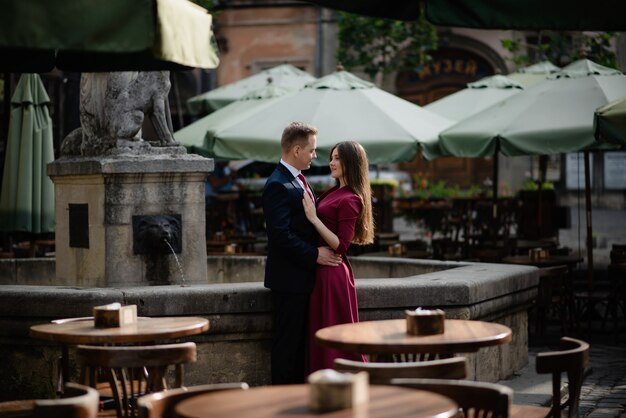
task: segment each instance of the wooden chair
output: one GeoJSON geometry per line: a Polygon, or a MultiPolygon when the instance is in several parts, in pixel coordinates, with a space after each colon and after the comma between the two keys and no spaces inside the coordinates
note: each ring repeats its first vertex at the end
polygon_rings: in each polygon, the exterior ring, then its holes
{"type": "Polygon", "coordinates": [[[170,418],[174,417],[174,409],[177,403],[190,397],[210,392],[225,390],[241,390],[248,389],[247,383],[223,383],[221,384],[210,384],[180,388],[163,391],[158,392],[140,397],[137,401],[139,414],[139,418],[170,418]]]}
{"type": "Polygon", "coordinates": [[[535,332],[539,335],[544,335],[545,331],[548,314],[551,309],[556,309],[560,322],[561,328],[561,332],[565,332],[565,325],[568,302],[566,293],[565,284],[569,270],[566,265],[560,265],[558,266],[539,268],[539,278],[538,293],[535,305],[536,309],[535,332]]]}
{"type": "Polygon", "coordinates": [[[36,400],[34,407],[34,417],[39,418],[96,418],[98,413],[99,405],[99,394],[95,389],[74,383],[66,383],[63,398],[46,400],[36,400]]]}
{"type": "MultiPolygon", "coordinates": [[[[61,396],[66,382],[69,378],[69,348],[67,344],[61,344],[61,356],[57,360],[57,386],[56,391],[58,396],[61,396]]],[[[70,322],[93,320],[93,316],[88,316],[84,317],[62,318],[60,319],[52,320],[51,323],[58,324],[62,324],[70,322]]]]}
{"type": "Polygon", "coordinates": [[[183,383],[184,364],[196,361],[196,343],[188,342],[186,343],[146,346],[93,346],[79,345],[76,352],[77,362],[82,368],[82,382],[93,387],[97,386],[99,372],[104,371],[108,378],[115,404],[118,418],[136,416],[136,399],[142,395],[164,390],[173,387],[181,387],[183,383]],[[167,385],[167,374],[171,365],[175,371],[175,382],[171,385],[167,385]]]}
{"type": "Polygon", "coordinates": [[[370,384],[390,384],[391,380],[395,378],[430,378],[453,379],[465,379],[467,376],[467,362],[465,357],[455,357],[454,358],[417,362],[395,363],[380,363],[370,362],[368,363],[343,359],[335,359],[334,364],[335,369],[342,372],[354,372],[367,371],[369,375],[370,384]]]}
{"type": "Polygon", "coordinates": [[[407,387],[435,392],[453,399],[457,403],[465,418],[477,418],[481,417],[500,418],[507,418],[509,415],[509,408],[513,394],[512,389],[501,385],[490,383],[461,380],[439,379],[392,379],[391,383],[407,387]]]}
{"type": "Polygon", "coordinates": [[[621,334],[619,331],[620,323],[620,317],[623,323],[626,319],[626,262],[621,263],[612,263],[608,265],[607,272],[611,294],[611,298],[609,301],[603,322],[603,328],[609,316],[613,316],[613,333],[614,331],[616,342],[621,334]],[[621,318],[620,315],[620,309],[621,311],[621,318]]]}
{"type": "MultiPolygon", "coordinates": [[[[593,320],[598,317],[603,310],[605,314],[601,316],[602,320],[602,329],[604,329],[609,315],[614,312],[612,309],[616,301],[615,295],[610,288],[610,283],[595,282],[592,290],[579,290],[573,292],[572,301],[573,299],[572,307],[574,314],[575,327],[585,333],[584,326],[586,320],[586,335],[590,335],[593,331],[593,320]]],[[[614,319],[616,324],[616,317],[614,319]]]]}
{"type": "Polygon", "coordinates": [[[578,409],[584,371],[589,363],[589,344],[583,341],[568,337],[562,337],[560,341],[560,351],[538,353],[536,360],[536,369],[537,373],[552,373],[552,390],[553,396],[552,407],[548,416],[561,418],[563,410],[567,409],[566,416],[572,418],[578,416],[578,409]],[[561,373],[567,373],[568,383],[568,399],[564,402],[561,401],[561,373]]]}
{"type": "Polygon", "coordinates": [[[30,418],[96,418],[98,413],[99,405],[99,396],[96,390],[92,388],[74,383],[66,383],[63,398],[35,400],[26,400],[12,401],[0,403],[0,417],[5,418],[29,417],[30,418]]]}

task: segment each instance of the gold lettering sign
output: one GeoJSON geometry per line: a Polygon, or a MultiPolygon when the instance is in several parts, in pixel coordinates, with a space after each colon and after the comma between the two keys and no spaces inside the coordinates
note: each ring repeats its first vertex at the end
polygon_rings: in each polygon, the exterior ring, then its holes
{"type": "Polygon", "coordinates": [[[417,74],[420,80],[443,74],[455,74],[475,76],[478,70],[478,63],[473,59],[455,58],[457,59],[442,58],[423,66],[421,70],[417,74]]]}
{"type": "Polygon", "coordinates": [[[475,75],[477,70],[477,63],[473,60],[468,60],[465,65],[465,74],[470,75],[475,75]]]}

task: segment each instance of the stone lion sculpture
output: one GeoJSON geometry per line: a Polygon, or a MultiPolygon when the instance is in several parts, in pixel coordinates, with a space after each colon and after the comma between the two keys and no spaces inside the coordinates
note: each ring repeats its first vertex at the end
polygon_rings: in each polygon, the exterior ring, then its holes
{"type": "Polygon", "coordinates": [[[131,147],[144,140],[141,137],[141,128],[146,114],[152,121],[158,140],[157,146],[177,146],[172,134],[167,117],[167,96],[171,85],[168,71],[127,71],[129,72],[85,73],[81,74],[80,95],[80,115],[81,127],[73,131],[64,139],[61,149],[61,155],[101,155],[112,149],[122,146],[131,147]]]}
{"type": "Polygon", "coordinates": [[[155,215],[153,216],[133,216],[133,224],[135,236],[133,247],[135,254],[168,254],[171,250],[180,254],[182,245],[181,238],[181,224],[180,217],[173,215],[155,215]],[[169,243],[169,247],[165,242],[169,243]]]}

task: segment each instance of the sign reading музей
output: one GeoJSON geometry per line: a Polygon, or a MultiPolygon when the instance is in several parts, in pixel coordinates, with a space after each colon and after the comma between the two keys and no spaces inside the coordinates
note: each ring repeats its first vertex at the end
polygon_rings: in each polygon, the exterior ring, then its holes
{"type": "Polygon", "coordinates": [[[484,58],[472,52],[460,49],[443,47],[431,53],[432,61],[417,67],[411,71],[399,72],[396,82],[397,93],[400,97],[422,106],[466,87],[466,84],[496,73],[495,68],[484,58]]]}

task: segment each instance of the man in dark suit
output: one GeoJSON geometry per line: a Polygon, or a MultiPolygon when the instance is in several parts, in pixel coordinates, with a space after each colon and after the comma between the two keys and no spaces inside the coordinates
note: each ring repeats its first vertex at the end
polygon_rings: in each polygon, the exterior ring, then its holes
{"type": "Polygon", "coordinates": [[[309,298],[314,285],[316,264],[335,266],[341,262],[341,257],[337,255],[328,247],[318,247],[318,236],[313,226],[306,218],[302,201],[304,192],[311,192],[303,176],[298,178],[302,170],[309,169],[312,161],[316,156],[316,128],[299,122],[293,122],[285,128],[281,140],[281,161],[266,182],[263,192],[262,201],[268,239],[268,252],[265,275],[265,287],[272,290],[274,313],[274,331],[271,356],[272,384],[304,383],[305,379],[305,353],[309,298]]]}

